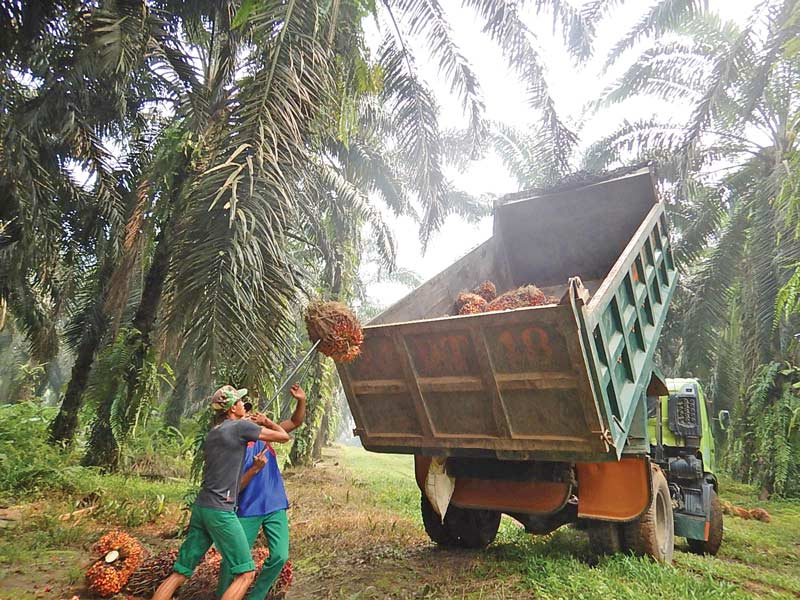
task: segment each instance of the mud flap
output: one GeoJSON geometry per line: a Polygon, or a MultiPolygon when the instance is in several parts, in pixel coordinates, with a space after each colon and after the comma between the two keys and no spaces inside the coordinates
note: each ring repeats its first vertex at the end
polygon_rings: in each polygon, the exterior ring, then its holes
{"type": "Polygon", "coordinates": [[[445,466],[446,462],[446,458],[442,457],[433,457],[425,479],[424,492],[434,509],[443,522],[452,496],[455,489],[455,478],[447,474],[445,466]]]}

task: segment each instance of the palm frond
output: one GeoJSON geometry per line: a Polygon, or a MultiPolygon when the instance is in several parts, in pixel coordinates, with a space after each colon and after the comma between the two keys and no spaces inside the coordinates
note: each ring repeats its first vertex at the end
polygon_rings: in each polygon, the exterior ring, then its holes
{"type": "Polygon", "coordinates": [[[757,104],[762,98],[772,73],[781,54],[790,42],[797,39],[800,34],[800,5],[794,0],[771,1],[767,0],[755,8],[751,20],[761,19],[766,21],[767,34],[750,69],[744,91],[743,106],[743,113],[748,116],[755,108],[757,104]]]}
{"type": "Polygon", "coordinates": [[[395,7],[409,27],[411,33],[422,37],[433,58],[438,61],[439,70],[449,81],[451,89],[461,100],[463,109],[469,116],[469,131],[475,148],[479,147],[487,132],[484,116],[485,108],[479,81],[470,64],[453,40],[446,14],[437,0],[397,0],[391,2],[384,0],[387,10],[391,11],[395,7]]]}
{"type": "Polygon", "coordinates": [[[617,163],[639,162],[643,160],[668,155],[678,147],[683,138],[684,131],[681,126],[660,122],[654,119],[646,119],[633,122],[625,120],[616,131],[592,144],[584,153],[583,168],[590,171],[601,171],[617,163]]]}
{"type": "Polygon", "coordinates": [[[530,106],[541,113],[540,143],[544,151],[542,157],[549,157],[552,161],[548,166],[548,179],[554,182],[570,171],[570,160],[577,141],[577,136],[563,121],[557,111],[546,80],[543,60],[531,41],[535,37],[522,20],[517,9],[516,3],[492,0],[465,0],[465,4],[474,9],[484,21],[483,31],[498,44],[511,67],[517,72],[525,85],[530,106]]]}
{"type": "Polygon", "coordinates": [[[708,374],[713,362],[713,350],[716,346],[721,323],[724,323],[728,313],[731,287],[738,277],[747,237],[747,227],[748,209],[740,203],[722,229],[716,246],[710,249],[706,258],[701,262],[692,278],[686,283],[691,295],[691,303],[686,315],[683,336],[685,348],[681,358],[680,370],[708,374]]]}
{"type": "Polygon", "coordinates": [[[688,269],[703,258],[703,254],[722,225],[728,215],[728,208],[719,188],[708,186],[693,178],[684,180],[675,192],[674,202],[669,205],[670,218],[677,238],[674,244],[676,263],[684,269],[688,269]]]}
{"type": "Polygon", "coordinates": [[[630,31],[621,38],[610,52],[607,61],[607,65],[613,64],[622,54],[626,50],[632,47],[640,40],[648,36],[658,36],[679,26],[682,22],[707,10],[707,0],[659,0],[640,20],[630,31]]]}
{"type": "Polygon", "coordinates": [[[383,99],[393,117],[397,151],[411,171],[410,183],[417,195],[424,210],[420,226],[420,238],[425,249],[432,233],[441,226],[446,215],[445,202],[446,189],[441,167],[441,140],[438,125],[438,109],[432,93],[419,81],[414,72],[409,67],[413,58],[406,52],[398,47],[392,38],[385,38],[378,54],[378,62],[382,66],[384,77],[383,99]]]}
{"type": "Polygon", "coordinates": [[[617,103],[638,95],[651,95],[671,102],[689,100],[699,100],[703,83],[710,69],[709,60],[690,42],[679,40],[659,44],[653,48],[644,51],[613,86],[605,90],[595,107],[603,107],[613,103],[617,103]]]}
{"type": "Polygon", "coordinates": [[[594,38],[596,34],[596,24],[599,14],[599,7],[585,5],[579,8],[574,7],[568,0],[535,0],[537,14],[547,10],[552,11],[553,21],[553,33],[561,26],[561,35],[567,46],[569,52],[576,60],[585,61],[592,55],[594,38]]]}
{"type": "Polygon", "coordinates": [[[341,163],[372,191],[378,192],[386,204],[396,215],[407,215],[418,220],[416,212],[408,197],[401,173],[396,169],[390,157],[368,140],[358,137],[350,140],[347,147],[337,142],[333,149],[341,163]]]}

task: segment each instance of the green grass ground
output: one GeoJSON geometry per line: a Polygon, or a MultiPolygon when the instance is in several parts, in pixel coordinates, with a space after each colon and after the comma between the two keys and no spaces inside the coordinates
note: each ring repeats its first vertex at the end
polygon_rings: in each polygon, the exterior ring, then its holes
{"type": "MultiPolygon", "coordinates": [[[[495,542],[484,551],[442,549],[431,543],[422,528],[412,457],[375,454],[350,446],[326,450],[324,461],[311,469],[290,469],[284,474],[290,499],[291,554],[296,578],[287,598],[359,600],[368,598],[421,599],[618,598],[800,598],[800,502],[760,502],[751,488],[723,480],[722,499],[747,508],[764,507],[773,517],[769,524],[726,517],[725,540],[718,558],[691,555],[681,540],[673,566],[667,567],[631,556],[595,557],[583,532],[567,527],[547,536],[531,536],[506,517],[495,542]]],[[[82,471],[69,485],[50,490],[45,485],[35,496],[3,510],[15,510],[23,516],[0,527],[0,600],[92,598],[83,586],[83,573],[89,562],[91,544],[106,530],[119,526],[137,536],[151,552],[179,545],[174,535],[184,514],[181,510],[182,500],[189,487],[187,481],[153,482],[134,477],[107,477],[82,471]],[[60,518],[89,502],[97,508],[78,518],[60,518]]]]}
{"type": "MultiPolygon", "coordinates": [[[[674,567],[665,567],[648,560],[627,556],[594,558],[584,533],[570,528],[563,528],[547,536],[533,536],[516,526],[511,519],[504,517],[497,539],[477,560],[470,575],[476,579],[514,581],[506,597],[517,597],[516,593],[541,598],[730,598],[743,597],[800,598],[800,502],[758,502],[756,492],[747,486],[723,480],[721,490],[723,499],[748,508],[762,507],[770,512],[773,521],[769,524],[726,516],[723,548],[716,558],[702,557],[689,553],[684,540],[679,540],[674,567]]],[[[375,500],[382,505],[411,519],[421,528],[418,511],[419,495],[413,477],[413,462],[409,457],[368,453],[357,448],[343,448],[342,461],[360,482],[375,490],[375,500]]]]}

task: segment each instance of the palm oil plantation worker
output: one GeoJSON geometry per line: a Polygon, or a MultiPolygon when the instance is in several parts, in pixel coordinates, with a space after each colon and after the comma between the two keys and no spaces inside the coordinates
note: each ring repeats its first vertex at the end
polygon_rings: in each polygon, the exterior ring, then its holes
{"type": "Polygon", "coordinates": [[[181,547],[171,575],[156,590],[153,600],[168,600],[191,575],[213,543],[222,556],[222,561],[229,564],[234,580],[223,596],[223,600],[241,600],[252,582],[255,574],[255,567],[243,529],[234,511],[237,502],[240,482],[239,476],[248,442],[259,440],[270,442],[287,442],[289,438],[285,430],[262,415],[252,420],[244,419],[246,413],[242,399],[248,391],[225,385],[213,394],[211,406],[215,414],[215,424],[205,438],[204,448],[205,462],[201,489],[193,506],[187,536],[181,547]]]}
{"type": "MultiPolygon", "coordinates": [[[[248,445],[243,465],[237,514],[250,546],[254,544],[260,530],[264,531],[269,550],[269,554],[251,592],[247,595],[248,600],[263,600],[280,574],[288,558],[289,544],[289,530],[287,517],[288,501],[275,452],[268,443],[258,441],[248,445]]],[[[280,428],[289,433],[304,423],[306,410],[306,396],[301,387],[295,383],[289,391],[298,402],[291,418],[280,423],[280,428]]],[[[220,573],[217,595],[221,596],[232,582],[232,570],[223,562],[220,573]]]]}

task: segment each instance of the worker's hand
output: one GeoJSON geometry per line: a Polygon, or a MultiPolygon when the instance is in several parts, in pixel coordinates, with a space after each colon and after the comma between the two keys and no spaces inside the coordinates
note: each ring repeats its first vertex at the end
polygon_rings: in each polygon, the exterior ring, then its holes
{"type": "Polygon", "coordinates": [[[266,453],[269,449],[269,448],[266,444],[263,450],[259,453],[255,455],[251,468],[257,472],[263,469],[267,462],[266,453]]]}
{"type": "Polygon", "coordinates": [[[270,420],[262,413],[257,412],[249,415],[250,420],[263,427],[267,427],[270,420]]]}
{"type": "Polygon", "coordinates": [[[305,393],[299,384],[294,384],[290,389],[290,393],[293,397],[299,401],[305,401],[306,397],[305,393]]]}

